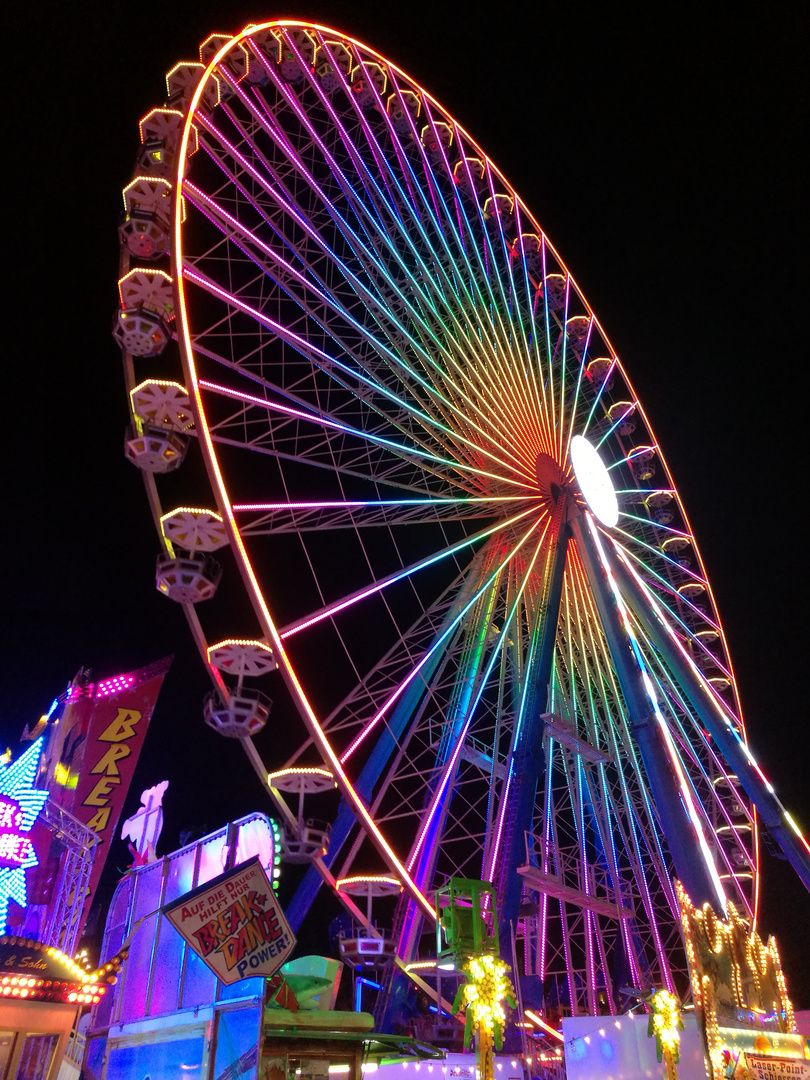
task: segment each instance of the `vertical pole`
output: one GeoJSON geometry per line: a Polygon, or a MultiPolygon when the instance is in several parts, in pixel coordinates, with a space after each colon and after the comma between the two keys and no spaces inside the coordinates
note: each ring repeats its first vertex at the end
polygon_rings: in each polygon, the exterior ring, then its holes
{"type": "Polygon", "coordinates": [[[675,867],[675,872],[697,907],[708,901],[716,906],[717,898],[692,825],[688,817],[657,728],[657,724],[638,664],[623,626],[603,568],[582,513],[577,513],[570,524],[582,559],[626,706],[633,736],[639,749],[661,824],[675,867]]]}
{"type": "Polygon", "coordinates": [[[493,1043],[493,1037],[483,1022],[478,1024],[476,1043],[478,1074],[479,1080],[493,1080],[494,1072],[493,1043]]]}

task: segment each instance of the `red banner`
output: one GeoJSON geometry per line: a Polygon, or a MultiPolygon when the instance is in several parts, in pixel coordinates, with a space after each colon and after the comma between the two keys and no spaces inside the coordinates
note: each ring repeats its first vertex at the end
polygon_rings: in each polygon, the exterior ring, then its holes
{"type": "Polygon", "coordinates": [[[82,711],[89,707],[73,798],[70,809],[73,815],[95,832],[100,840],[95,856],[85,908],[91,903],[119,820],[162,682],[171,661],[171,656],[148,667],[88,686],[83,693],[82,711]]]}

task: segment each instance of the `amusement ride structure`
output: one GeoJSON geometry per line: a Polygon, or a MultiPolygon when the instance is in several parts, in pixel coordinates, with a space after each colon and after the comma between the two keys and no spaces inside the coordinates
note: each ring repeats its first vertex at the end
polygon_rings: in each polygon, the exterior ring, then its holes
{"type": "Polygon", "coordinates": [[[144,116],[135,175],[124,190],[119,305],[113,332],[122,349],[132,414],[126,454],[142,471],[162,545],[156,585],[183,608],[214,683],[204,719],[224,735],[238,738],[278,808],[289,860],[309,864],[287,914],[297,928],[325,882],[356,920],[352,949],[378,957],[383,987],[408,968],[435,969],[434,895],[453,877],[493,883],[504,960],[540,985],[545,1008],[575,1015],[619,1012],[652,986],[689,994],[675,879],[695,902],[757,920],[759,830],[766,829],[810,888],[810,849],[749,752],[724,633],[691,526],[646,414],[604,331],[560,258],[523,202],[477,144],[425,90],[377,52],[340,33],[301,22],[270,22],[206,39],[197,59],[169,71],[167,103],[144,116]],[[302,721],[287,758],[263,762],[251,738],[273,719],[265,687],[282,678],[302,721]],[[374,925],[371,902],[391,909],[386,932],[374,925]]]}

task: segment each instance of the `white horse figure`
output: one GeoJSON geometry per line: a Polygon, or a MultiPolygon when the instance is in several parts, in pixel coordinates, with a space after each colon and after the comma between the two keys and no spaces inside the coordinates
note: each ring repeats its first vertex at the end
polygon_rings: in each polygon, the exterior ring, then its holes
{"type": "Polygon", "coordinates": [[[131,840],[130,847],[135,856],[135,865],[142,865],[157,860],[155,848],[163,826],[162,798],[169,785],[169,781],[164,781],[141,793],[141,805],[135,813],[123,823],[121,834],[122,838],[131,840]]]}

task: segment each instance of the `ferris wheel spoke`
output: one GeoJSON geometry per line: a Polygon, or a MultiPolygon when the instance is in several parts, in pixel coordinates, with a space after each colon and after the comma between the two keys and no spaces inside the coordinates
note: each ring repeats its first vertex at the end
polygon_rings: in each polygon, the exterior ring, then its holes
{"type": "MultiPolygon", "coordinates": [[[[467,700],[455,721],[459,731],[454,732],[452,744],[448,745],[449,754],[442,770],[441,778],[425,810],[422,827],[410,854],[407,866],[409,871],[413,871],[431,829],[431,825],[445,798],[452,778],[457,768],[463,745],[485,686],[499,655],[499,650],[492,650],[492,655],[486,666],[477,691],[472,700],[467,700]]],[[[505,622],[509,624],[513,618],[527,581],[541,552],[544,536],[536,546],[525,576],[505,622]]]]}
{"type": "MultiPolygon", "coordinates": [[[[629,543],[617,545],[617,551],[621,550],[625,557],[638,567],[641,572],[641,578],[656,589],[658,602],[665,608],[670,616],[681,626],[682,630],[692,638],[697,637],[682,617],[673,609],[672,604],[680,605],[699,619],[702,625],[713,630],[719,635],[721,631],[719,625],[708,612],[700,608],[687,597],[679,593],[669,577],[658,572],[644,559],[633,551],[629,543]]],[[[699,579],[699,584],[705,584],[705,579],[699,579]]]]}
{"type": "MultiPolygon", "coordinates": [[[[441,416],[431,415],[424,410],[432,408],[435,402],[425,401],[424,396],[414,395],[414,387],[407,387],[409,396],[414,398],[415,404],[379,381],[379,363],[369,367],[364,359],[359,369],[350,367],[318,349],[286,324],[284,333],[279,331],[280,323],[262,316],[255,304],[249,304],[243,298],[220,291],[217,295],[227,303],[256,320],[274,335],[292,345],[334,378],[337,373],[339,384],[346,386],[359,381],[361,389],[360,399],[373,406],[375,397],[369,397],[369,390],[382,399],[386,397],[406,413],[410,413],[433,438],[445,442],[449,439],[458,443],[462,453],[468,452],[466,448],[474,446],[477,453],[493,456],[485,447],[471,443],[457,424],[453,429],[445,422],[457,408],[445,399],[440,403],[444,411],[441,416]],[[363,374],[364,366],[372,375],[363,374]]],[[[349,340],[341,340],[340,334],[345,332],[329,326],[323,316],[316,318],[299,297],[296,301],[304,314],[309,315],[327,334],[327,339],[358,360],[357,348],[349,340]]],[[[200,259],[186,267],[186,277],[210,291],[215,288],[206,276],[191,266],[200,266],[200,259]]],[[[390,358],[396,355],[378,340],[373,338],[366,342],[390,358]]],[[[469,429],[485,432],[476,425],[466,424],[469,429]]],[[[319,299],[324,310],[329,306],[321,295],[319,299]]],[[[515,458],[512,465],[520,468],[520,460],[515,458]]],[[[268,267],[258,266],[264,274],[268,267]]],[[[510,454],[508,443],[504,450],[510,454]]],[[[355,329],[361,328],[355,321],[355,329]]]]}
{"type": "MultiPolygon", "coordinates": [[[[261,451],[312,465],[322,463],[376,482],[390,482],[392,474],[401,480],[408,477],[424,479],[429,475],[460,488],[468,488],[471,495],[476,489],[461,476],[451,476],[437,469],[422,456],[406,453],[392,453],[391,441],[373,432],[358,433],[354,427],[331,417],[316,414],[307,409],[296,409],[265,398],[206,380],[200,380],[201,388],[223,401],[240,403],[236,409],[218,417],[211,425],[212,435],[221,442],[228,441],[254,451],[261,451]],[[277,414],[274,424],[268,428],[265,421],[268,411],[277,414]]],[[[388,431],[387,425],[380,424],[378,431],[388,431]]]]}
{"type": "MultiPolygon", "coordinates": [[[[397,458],[386,459],[385,464],[370,463],[367,454],[356,456],[357,468],[352,468],[348,461],[335,462],[330,451],[335,448],[326,440],[319,441],[317,447],[306,450],[299,448],[293,453],[287,453],[275,446],[267,445],[268,440],[264,438],[253,441],[228,437],[219,430],[212,438],[212,442],[216,445],[266,456],[278,462],[288,462],[331,473],[345,480],[384,485],[396,491],[406,491],[421,495],[431,487],[431,482],[435,479],[431,473],[406,467],[410,464],[397,458]],[[317,449],[321,451],[320,456],[316,456],[317,449]]],[[[443,491],[466,490],[463,484],[442,482],[435,494],[440,495],[443,491]]]]}
{"type": "Polygon", "coordinates": [[[575,433],[574,428],[578,418],[578,407],[583,384],[583,377],[586,366],[586,362],[590,356],[591,341],[594,336],[595,319],[589,312],[587,333],[579,351],[572,349],[575,357],[578,361],[576,379],[568,403],[569,420],[565,431],[565,409],[561,413],[560,425],[564,432],[562,447],[562,452],[566,461],[570,455],[570,446],[572,438],[575,433]]]}
{"type": "Polygon", "coordinates": [[[529,507],[505,521],[499,521],[494,525],[471,536],[387,577],[379,579],[372,584],[333,603],[280,630],[280,636],[285,639],[313,626],[324,619],[329,618],[359,602],[410,576],[430,567],[441,560],[454,555],[473,544],[491,536],[496,532],[508,535],[508,530],[533,512],[529,507]]]}
{"type": "MultiPolygon", "coordinates": [[[[642,549],[645,554],[645,564],[649,567],[650,562],[654,559],[662,569],[666,570],[669,574],[676,572],[684,577],[689,582],[706,589],[707,583],[704,577],[685,566],[680,562],[637,534],[631,533],[628,529],[624,529],[617,526],[615,532],[625,540],[624,548],[629,551],[630,547],[634,545],[642,549]]],[[[661,581],[666,580],[661,575],[657,575],[661,581]]],[[[670,587],[675,592],[675,586],[670,583],[670,587]]],[[[627,515],[620,514],[620,518],[627,515]]],[[[651,566],[650,571],[654,573],[651,566]]]]}
{"type": "MultiPolygon", "coordinates": [[[[402,197],[401,188],[397,185],[397,193],[400,197],[397,208],[398,212],[393,212],[389,207],[388,220],[382,221],[382,235],[376,238],[378,242],[383,236],[387,241],[393,229],[400,229],[403,242],[411,247],[414,259],[419,259],[419,252],[406,229],[401,228],[402,215],[410,216],[421,233],[425,235],[422,223],[414,214],[414,200],[402,197]]],[[[381,168],[390,170],[385,156],[380,149],[360,112],[360,121],[364,125],[367,137],[376,149],[376,159],[381,168]]],[[[354,149],[351,139],[344,129],[342,143],[354,149]]],[[[423,280],[431,280],[427,273],[428,269],[423,262],[420,267],[423,280]]],[[[419,283],[411,276],[409,280],[409,289],[416,291],[419,283]]],[[[362,158],[355,150],[354,162],[360,170],[362,164],[362,158]]],[[[389,134],[396,141],[397,137],[394,131],[390,129],[389,134]]],[[[328,100],[324,99],[325,106],[331,110],[328,100]]],[[[337,115],[333,113],[336,124],[340,124],[337,115]]],[[[396,248],[393,253],[397,258],[400,252],[396,248]]],[[[443,236],[440,228],[437,235],[443,236]]]]}
{"type": "MultiPolygon", "coordinates": [[[[427,698],[402,741],[396,758],[391,764],[374,802],[375,812],[382,821],[400,821],[409,817],[413,822],[410,834],[415,836],[425,811],[424,787],[429,791],[441,788],[449,754],[455,750],[460,756],[452,783],[453,797],[451,815],[445,817],[440,854],[446,872],[473,873],[469,843],[465,852],[454,855],[454,849],[464,840],[477,839],[472,851],[485,843],[489,791],[504,769],[492,740],[491,719],[487,720],[481,699],[485,691],[493,689],[492,666],[504,657],[503,643],[490,641],[489,611],[496,593],[503,599],[502,589],[497,581],[489,599],[479,611],[477,629],[470,628],[438,671],[427,693],[427,698]],[[467,734],[459,740],[457,731],[450,735],[449,729],[463,722],[465,710],[469,713],[477,735],[467,734]],[[454,673],[459,663],[464,668],[466,682],[460,683],[454,673]]],[[[435,844],[427,854],[428,863],[436,858],[435,844]]],[[[425,876],[428,871],[423,866],[417,876],[425,876]]]]}
{"type": "MultiPolygon", "coordinates": [[[[395,424],[398,429],[409,436],[423,442],[426,435],[446,450],[469,458],[472,450],[479,459],[481,455],[514,471],[528,475],[518,459],[508,462],[482,445],[480,438],[473,441],[456,427],[450,428],[438,418],[427,414],[420,406],[424,403],[411,404],[408,399],[395,395],[391,390],[383,394],[381,385],[361,375],[362,383],[367,384],[355,401],[360,401],[395,424]],[[389,404],[385,412],[386,398],[400,409],[399,417],[391,415],[389,404]],[[422,432],[414,429],[414,421],[420,425],[422,432]]],[[[347,386],[347,377],[356,382],[358,372],[350,371],[345,365],[317,349],[310,343],[302,344],[303,339],[294,333],[288,323],[285,335],[277,334],[334,378],[337,368],[339,385],[347,386]]],[[[276,324],[266,318],[262,319],[258,311],[239,298],[229,296],[222,299],[251,317],[261,321],[265,328],[276,334],[276,324]]],[[[185,273],[188,279],[207,288],[209,283],[200,273],[189,268],[185,273]]],[[[340,339],[333,333],[328,337],[337,347],[341,345],[340,339]]],[[[238,364],[234,370],[243,370],[238,364]]],[[[209,356],[213,350],[205,349],[209,356]]],[[[510,453],[507,445],[504,452],[510,453]]]]}
{"type": "MultiPolygon", "coordinates": [[[[481,247],[486,248],[489,242],[479,207],[476,222],[477,230],[473,225],[468,214],[463,197],[458,192],[455,196],[455,206],[457,219],[466,229],[458,234],[458,243],[465,253],[464,257],[469,273],[471,294],[475,301],[474,308],[480,323],[485,312],[490,312],[488,322],[495,335],[487,360],[504,385],[511,385],[525,423],[531,424],[535,417],[535,402],[531,396],[532,388],[516,377],[515,372],[524,370],[524,363],[517,363],[513,353],[510,332],[506,330],[501,312],[508,309],[505,299],[499,304],[492,291],[492,278],[500,280],[499,274],[489,274],[485,263],[481,257],[481,247]],[[509,363],[504,362],[504,357],[510,357],[509,363]]],[[[464,162],[466,190],[475,192],[475,187],[466,158],[464,162]]]]}
{"type": "Polygon", "coordinates": [[[238,400],[252,407],[296,421],[308,423],[329,432],[340,432],[342,436],[356,439],[363,443],[369,443],[437,475],[444,479],[449,479],[457,474],[475,476],[486,476],[510,487],[531,491],[531,486],[528,482],[503,476],[450,459],[441,457],[419,447],[410,447],[370,431],[364,430],[308,412],[261,398],[251,394],[205,380],[200,380],[201,387],[222,397],[238,400]]]}
{"type": "MultiPolygon", "coordinates": [[[[610,364],[602,376],[595,398],[592,404],[587,418],[582,427],[582,434],[587,434],[590,430],[591,422],[604,394],[608,387],[617,363],[617,359],[614,355],[610,364]]],[[[597,450],[602,443],[601,442],[597,444],[597,450]]]]}
{"type": "MultiPolygon", "coordinates": [[[[548,368],[545,377],[545,384],[547,392],[552,446],[549,452],[553,457],[558,450],[556,433],[559,425],[557,415],[559,407],[558,396],[555,386],[554,360],[556,341],[552,341],[552,329],[556,323],[549,295],[551,274],[548,264],[548,252],[545,236],[541,242],[542,287],[543,323],[545,334],[545,349],[548,360],[548,368]]],[[[564,280],[564,295],[562,303],[564,325],[568,309],[570,286],[570,279],[566,273],[564,280]]],[[[558,326],[560,333],[563,328],[558,326]]]]}
{"type": "MultiPolygon", "coordinates": [[[[601,434],[599,441],[594,443],[595,450],[599,450],[603,444],[633,413],[639,407],[639,401],[636,399],[631,402],[626,402],[626,407],[618,411],[616,420],[612,422],[605,432],[601,434]]],[[[606,376],[606,380],[612,372],[612,366],[606,376]]],[[[584,434],[587,432],[588,426],[586,423],[584,434]]]]}
{"type": "MultiPolygon", "coordinates": [[[[437,639],[454,621],[454,626],[447,638],[448,651],[452,651],[459,622],[456,617],[477,585],[478,577],[476,567],[480,566],[483,553],[479,552],[461,574],[455,578],[433,603],[427,606],[412,625],[402,630],[399,641],[392,645],[377,662],[325,719],[324,726],[337,745],[345,745],[363,728],[369,715],[376,713],[431,648],[437,639]]],[[[400,736],[400,729],[395,719],[385,721],[384,730],[391,741],[392,754],[400,736]]],[[[422,679],[427,680],[435,665],[429,661],[422,669],[422,679]]],[[[403,709],[403,703],[401,698],[396,708],[403,709]]],[[[434,661],[438,660],[440,654],[433,652],[434,661]]]]}
{"type": "MultiPolygon", "coordinates": [[[[678,617],[677,613],[667,606],[666,601],[660,594],[653,595],[650,586],[634,568],[628,558],[632,553],[622,549],[620,545],[614,545],[617,554],[639,587],[651,611],[653,611],[673,641],[678,645],[678,636],[672,626],[668,624],[668,618],[681,626],[682,630],[689,634],[689,630],[678,617]]],[[[680,648],[692,671],[695,681],[701,685],[708,695],[718,713],[726,724],[738,730],[744,730],[740,717],[736,713],[720,696],[695,662],[693,657],[687,656],[681,644],[680,648]]],[[[703,648],[703,641],[695,635],[689,636],[703,648]]],[[[719,637],[721,628],[716,628],[719,637]]]]}
{"type": "Polygon", "coordinates": [[[466,521],[497,516],[499,510],[505,509],[504,503],[512,503],[531,498],[521,496],[437,498],[433,499],[381,499],[361,501],[315,502],[242,503],[233,505],[234,512],[241,515],[257,515],[241,526],[242,536],[263,535],[293,531],[304,531],[408,525],[429,525],[441,521],[466,521]]]}
{"type": "MultiPolygon", "coordinates": [[[[351,382],[360,381],[379,390],[387,383],[391,383],[390,375],[398,360],[395,353],[374,333],[360,321],[354,318],[346,307],[337,303],[336,294],[325,289],[322,282],[317,288],[318,276],[310,269],[308,278],[266,244],[262,245],[252,236],[250,240],[253,247],[260,246],[263,256],[271,261],[271,265],[257,263],[260,269],[271,276],[276,283],[296,301],[304,314],[318,324],[331,340],[341,345],[346,353],[353,356],[359,367],[359,371],[344,365],[333,365],[333,372],[339,368],[351,382]],[[378,354],[371,363],[368,352],[358,353],[356,344],[345,335],[359,332],[363,339],[378,354]],[[290,286],[293,280],[298,281],[304,290],[313,295],[311,303],[291,293],[290,286]],[[335,318],[329,319],[330,311],[335,318]]],[[[411,412],[425,422],[430,421],[432,433],[436,434],[437,426],[446,431],[448,427],[441,420],[447,413],[447,403],[437,399],[443,410],[440,416],[428,416],[425,410],[432,407],[411,381],[406,389],[419,407],[409,406],[411,412]]],[[[205,204],[209,216],[219,217],[221,228],[248,235],[250,226],[238,222],[204,195],[192,189],[200,204],[205,204]]],[[[362,284],[358,283],[361,298],[364,302],[364,312],[371,305],[387,311],[381,301],[362,284]]],[[[397,393],[392,383],[387,390],[387,396],[402,402],[401,391],[397,393]]],[[[242,248],[246,258],[252,257],[242,248]]]]}
{"type": "MultiPolygon", "coordinates": [[[[524,344],[525,357],[523,367],[527,389],[527,393],[536,427],[544,433],[544,451],[548,452],[548,436],[549,418],[544,375],[546,360],[539,347],[539,342],[542,328],[536,324],[536,299],[537,289],[530,277],[528,263],[528,253],[525,246],[525,237],[535,235],[523,233],[519,223],[516,243],[518,256],[521,267],[522,285],[526,296],[527,310],[519,316],[524,344]]],[[[510,260],[509,273],[513,274],[510,260]]]]}
{"type": "MultiPolygon", "coordinates": [[[[341,218],[341,226],[344,236],[350,243],[356,255],[360,256],[366,264],[366,269],[376,264],[369,248],[362,246],[357,235],[353,234],[347,222],[341,218]]],[[[439,372],[444,382],[447,383],[447,371],[441,367],[433,360],[428,352],[411,339],[411,344],[418,349],[423,364],[428,371],[439,372]]],[[[238,150],[208,121],[207,127],[209,134],[214,135],[219,143],[223,145],[231,156],[240,157],[238,150]]],[[[440,353],[444,353],[445,360],[452,364],[452,358],[436,339],[429,328],[422,326],[423,335],[432,341],[434,348],[438,343],[440,353]]],[[[451,387],[456,394],[460,394],[463,400],[476,411],[477,406],[467,393],[461,391],[457,383],[451,380],[451,387]]],[[[378,243],[391,244],[388,230],[381,229],[377,239],[378,243]]],[[[457,375],[468,382],[469,378],[459,364],[453,364],[457,375]]],[[[489,406],[499,407],[499,399],[492,395],[489,406]]],[[[310,228],[312,237],[321,240],[317,230],[310,228]]],[[[301,169],[306,174],[307,182],[315,184],[302,165],[301,169]]],[[[410,285],[412,290],[416,290],[416,282],[411,278],[410,285]]],[[[433,394],[437,392],[435,381],[430,384],[433,394]]],[[[261,176],[253,169],[254,177],[262,182],[261,176]]],[[[330,202],[323,193],[319,192],[325,202],[330,202]]],[[[502,433],[508,437],[508,427],[502,433]]],[[[394,253],[399,257],[398,251],[394,248],[394,253]]],[[[411,316],[416,317],[415,312],[411,311],[411,316]]],[[[278,193],[274,195],[278,202],[278,193]]],[[[338,213],[333,206],[333,213],[338,213]]]]}
{"type": "MultiPolygon", "coordinates": [[[[281,399],[298,405],[305,414],[322,416],[339,425],[344,419],[367,421],[355,395],[341,402],[332,395],[324,395],[324,408],[314,404],[302,394],[310,385],[312,372],[299,376],[294,384],[281,385],[255,372],[248,372],[197,340],[194,345],[195,351],[240,376],[247,376],[248,382],[281,399]]],[[[269,435],[273,450],[266,446],[260,446],[256,439],[245,438],[245,444],[254,449],[277,453],[287,457],[306,456],[302,444],[312,445],[312,438],[305,440],[295,422],[287,425],[274,425],[269,435]],[[292,450],[284,454],[282,434],[288,435],[294,432],[295,444],[292,450]]],[[[388,425],[401,434],[410,435],[407,410],[403,410],[399,415],[376,408],[370,411],[377,418],[379,431],[385,431],[388,425]]],[[[238,431],[246,427],[246,407],[220,420],[210,426],[218,438],[224,440],[226,432],[234,429],[238,431]]],[[[336,452],[335,440],[326,434],[323,441],[329,443],[330,455],[336,452]]],[[[329,467],[344,468],[339,461],[330,456],[329,467]]],[[[207,380],[200,381],[207,390],[218,386],[207,380]]],[[[456,483],[467,486],[461,478],[456,478],[456,483]]],[[[257,395],[250,395],[250,401],[254,400],[257,395]]],[[[470,487],[471,492],[477,491],[477,487],[470,487]]],[[[327,367],[321,359],[321,367],[327,367]]],[[[422,493],[418,487],[414,491],[422,493]]]]}

